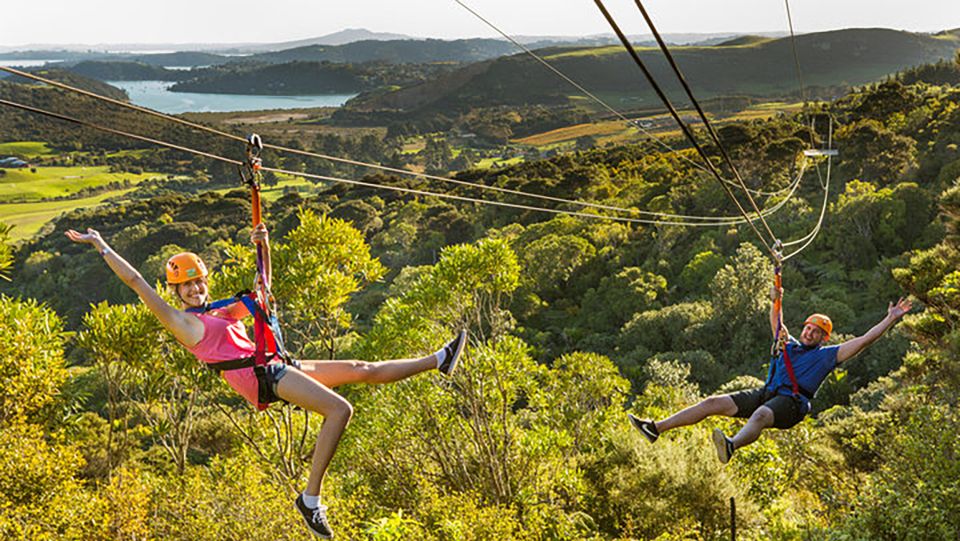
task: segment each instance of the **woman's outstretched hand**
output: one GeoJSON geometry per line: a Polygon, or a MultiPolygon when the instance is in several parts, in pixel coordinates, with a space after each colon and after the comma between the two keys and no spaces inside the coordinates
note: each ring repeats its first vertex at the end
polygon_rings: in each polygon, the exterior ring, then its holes
{"type": "Polygon", "coordinates": [[[268,232],[265,223],[260,223],[255,226],[251,232],[251,242],[255,244],[268,244],[268,232]]]}
{"type": "Polygon", "coordinates": [[[85,234],[72,229],[65,232],[65,234],[72,242],[90,244],[94,246],[99,246],[103,244],[103,240],[99,232],[91,228],[88,228],[85,234]]]}

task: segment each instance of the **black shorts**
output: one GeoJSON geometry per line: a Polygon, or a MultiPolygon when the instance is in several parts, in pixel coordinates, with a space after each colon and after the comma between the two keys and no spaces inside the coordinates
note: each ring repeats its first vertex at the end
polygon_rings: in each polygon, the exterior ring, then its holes
{"type": "Polygon", "coordinates": [[[263,366],[258,366],[254,368],[255,374],[258,380],[258,401],[263,404],[268,404],[280,401],[284,401],[276,395],[276,390],[277,384],[286,374],[288,369],[293,368],[299,369],[301,365],[299,361],[293,360],[289,365],[282,362],[273,362],[263,366]]]}
{"type": "Polygon", "coordinates": [[[729,395],[736,404],[738,409],[734,416],[740,418],[748,418],[761,406],[767,406],[774,414],[774,427],[780,429],[788,429],[800,422],[806,416],[807,408],[802,400],[791,396],[777,395],[769,392],[764,388],[755,389],[742,391],[729,395]]]}

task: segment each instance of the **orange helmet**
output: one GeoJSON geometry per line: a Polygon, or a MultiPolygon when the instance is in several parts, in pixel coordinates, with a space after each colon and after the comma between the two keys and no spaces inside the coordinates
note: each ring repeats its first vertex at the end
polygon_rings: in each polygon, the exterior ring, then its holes
{"type": "Polygon", "coordinates": [[[804,325],[811,324],[821,329],[825,334],[824,341],[829,340],[830,336],[832,332],[833,324],[831,320],[828,316],[821,314],[812,314],[805,320],[804,325]]]}
{"type": "Polygon", "coordinates": [[[205,277],[209,274],[203,261],[196,254],[189,252],[183,252],[173,256],[166,262],[166,279],[168,284],[178,284],[187,282],[200,277],[205,277]]]}

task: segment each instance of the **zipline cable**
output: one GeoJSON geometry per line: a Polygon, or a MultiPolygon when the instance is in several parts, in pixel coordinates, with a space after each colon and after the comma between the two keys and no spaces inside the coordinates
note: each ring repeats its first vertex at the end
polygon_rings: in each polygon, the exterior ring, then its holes
{"type": "MultiPolygon", "coordinates": [[[[413,172],[408,170],[373,164],[265,143],[264,147],[276,150],[334,161],[351,165],[371,168],[412,177],[430,179],[458,185],[554,202],[638,215],[666,218],[670,220],[702,220],[706,222],[743,223],[740,218],[728,216],[713,217],[664,213],[585,202],[476,183],[451,178],[413,172]]],[[[207,126],[189,121],[150,109],[107,97],[33,74],[5,66],[0,66],[0,70],[112,104],[209,133],[241,142],[246,142],[245,138],[207,126]]],[[[780,193],[790,188],[789,184],[786,188],[774,193],[780,193]]]]}
{"type": "MultiPolygon", "coordinates": [[[[821,229],[826,212],[831,174],[832,158],[828,154],[827,159],[827,164],[826,183],[823,187],[825,193],[818,222],[810,235],[810,238],[800,247],[783,258],[784,261],[791,258],[799,253],[812,243],[821,229]]],[[[832,149],[832,137],[833,127],[831,118],[828,134],[828,149],[832,149]]]]}
{"type": "MultiPolygon", "coordinates": [[[[677,154],[679,158],[701,171],[708,172],[703,166],[686,157],[679,151],[669,146],[653,133],[643,128],[638,121],[631,120],[603,100],[587,90],[580,84],[553,65],[467,5],[461,0],[453,0],[481,21],[512,43],[518,48],[533,58],[608,111],[638,130],[652,141],[659,144],[670,151],[677,154]]],[[[769,196],[778,195],[789,190],[789,186],[772,192],[746,188],[750,192],[758,195],[769,196]]],[[[738,185],[731,181],[723,179],[727,184],[738,185]]]]}
{"type": "MultiPolygon", "coordinates": [[[[723,159],[731,170],[745,193],[749,203],[757,214],[761,214],[760,210],[753,198],[738,170],[730,157],[716,132],[692,91],[668,47],[662,38],[654,23],[640,0],[634,0],[636,4],[678,80],[697,112],[708,133],[719,151],[723,159]]],[[[761,223],[774,241],[777,239],[764,218],[760,217],[761,223]]]]}
{"type": "Polygon", "coordinates": [[[762,244],[770,253],[775,260],[778,256],[771,246],[749,218],[745,210],[728,185],[722,181],[722,177],[716,167],[706,154],[691,132],[689,128],[682,120],[674,107],[655,80],[629,41],[604,5],[602,0],[594,0],[596,4],[630,55],[641,70],[661,100],[665,104],[684,134],[692,143],[715,177],[735,204],[748,223],[760,240],[762,244]]]}
{"type": "MultiPolygon", "coordinates": [[[[804,109],[807,101],[805,89],[799,57],[799,51],[790,8],[789,0],[784,0],[785,8],[789,31],[794,66],[799,88],[799,96],[804,109]]],[[[810,145],[811,149],[815,148],[815,141],[814,137],[815,131],[815,118],[811,115],[811,128],[809,132],[810,145]]],[[[818,165],[816,168],[822,187],[824,183],[818,165]]]]}
{"type": "Polygon", "coordinates": [[[795,35],[789,0],[784,0],[785,4],[786,12],[790,34],[791,42],[796,74],[799,85],[801,102],[806,102],[805,91],[800,63],[796,37],[795,35]]]}
{"type": "MultiPolygon", "coordinates": [[[[793,58],[798,85],[800,98],[803,105],[803,109],[807,109],[807,100],[801,65],[799,58],[799,51],[798,42],[794,28],[789,0],[784,0],[785,8],[790,36],[793,58]]],[[[816,134],[815,123],[815,116],[811,114],[810,128],[809,132],[810,148],[812,149],[816,147],[815,134],[816,134]]],[[[820,171],[819,164],[816,164],[816,170],[821,186],[825,188],[826,184],[820,171]]],[[[831,134],[833,119],[828,110],[827,115],[829,119],[831,134]]],[[[832,149],[832,143],[827,147],[832,149]]]]}
{"type": "MultiPolygon", "coordinates": [[[[653,141],[671,152],[678,153],[678,151],[644,128],[636,121],[630,119],[597,96],[589,91],[580,84],[562,72],[530,49],[502,30],[486,18],[466,4],[461,0],[453,0],[458,4],[481,21],[494,30],[521,50],[530,56],[589,98],[615,116],[629,125],[634,127],[653,141]]],[[[694,167],[706,172],[705,168],[699,164],[679,154],[682,159],[694,167]]]]}
{"type": "MultiPolygon", "coordinates": [[[[783,247],[803,243],[800,247],[783,257],[783,262],[798,254],[813,242],[821,229],[825,215],[829,196],[829,189],[832,170],[832,156],[827,154],[827,164],[826,179],[821,175],[819,163],[815,164],[817,175],[824,192],[823,202],[817,224],[809,234],[793,242],[784,243],[783,247]]],[[[789,0],[784,0],[785,8],[790,35],[794,63],[799,89],[801,102],[806,106],[806,95],[803,78],[796,35],[793,23],[789,0]]],[[[833,117],[828,115],[828,138],[827,147],[828,151],[832,150],[833,117]]],[[[810,141],[811,150],[815,145],[815,118],[811,116],[810,141]]]]}
{"type": "MultiPolygon", "coordinates": [[[[260,171],[268,171],[306,178],[353,185],[445,199],[531,211],[626,223],[635,223],[651,225],[700,226],[734,225],[725,223],[707,223],[659,220],[651,220],[594,214],[537,207],[498,201],[493,201],[449,194],[355,180],[268,167],[261,167],[260,171]]],[[[160,140],[103,126],[58,113],[3,99],[0,99],[0,104],[113,134],[216,160],[236,166],[243,165],[241,161],[205,152],[160,140]]]]}
{"type": "MultiPolygon", "coordinates": [[[[476,183],[445,177],[414,172],[403,169],[369,163],[265,143],[264,147],[280,151],[328,160],[355,166],[366,167],[402,175],[439,181],[469,187],[554,202],[636,215],[662,217],[670,219],[684,219],[710,221],[720,219],[736,221],[737,217],[709,217],[671,214],[579,201],[476,183]]],[[[206,132],[241,142],[246,142],[245,138],[207,126],[98,94],[13,68],[0,65],[0,70],[109,103],[206,132]]]]}

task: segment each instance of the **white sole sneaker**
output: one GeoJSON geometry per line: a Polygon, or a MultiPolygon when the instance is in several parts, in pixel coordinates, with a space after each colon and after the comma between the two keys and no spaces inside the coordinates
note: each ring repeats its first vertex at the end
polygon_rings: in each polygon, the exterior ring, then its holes
{"type": "Polygon", "coordinates": [[[467,334],[466,330],[461,330],[456,338],[445,346],[445,348],[449,357],[442,362],[439,369],[444,375],[449,376],[455,371],[464,348],[467,341],[467,334]],[[455,344],[455,347],[450,348],[450,344],[455,344]]]}
{"type": "Polygon", "coordinates": [[[719,460],[722,464],[727,464],[732,456],[732,452],[730,448],[730,442],[723,432],[718,428],[714,430],[712,436],[713,442],[716,448],[719,460]]]}

